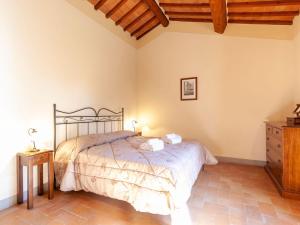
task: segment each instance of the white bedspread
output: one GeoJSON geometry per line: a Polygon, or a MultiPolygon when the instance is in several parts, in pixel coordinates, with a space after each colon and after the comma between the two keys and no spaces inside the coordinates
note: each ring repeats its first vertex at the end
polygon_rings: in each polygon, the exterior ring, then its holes
{"type": "Polygon", "coordinates": [[[170,214],[174,209],[179,208],[186,203],[191,193],[192,187],[196,179],[203,164],[213,164],[217,163],[216,159],[211,155],[207,149],[196,142],[192,141],[183,141],[182,143],[174,145],[166,144],[165,149],[157,152],[149,151],[144,151],[139,148],[140,144],[148,140],[144,137],[136,136],[131,132],[115,132],[111,134],[88,136],[82,137],[71,140],[60,145],[55,156],[55,169],[57,181],[62,191],[79,190],[84,190],[117,199],[129,202],[135,209],[139,211],[165,215],[170,214]]]}

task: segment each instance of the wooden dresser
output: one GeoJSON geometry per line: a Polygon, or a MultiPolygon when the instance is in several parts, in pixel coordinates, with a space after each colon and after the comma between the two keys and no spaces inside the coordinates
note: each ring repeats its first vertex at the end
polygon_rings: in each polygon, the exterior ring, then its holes
{"type": "Polygon", "coordinates": [[[292,127],[283,122],[266,122],[266,157],[267,161],[265,169],[275,184],[280,193],[284,197],[291,198],[300,199],[300,127],[292,127]]]}

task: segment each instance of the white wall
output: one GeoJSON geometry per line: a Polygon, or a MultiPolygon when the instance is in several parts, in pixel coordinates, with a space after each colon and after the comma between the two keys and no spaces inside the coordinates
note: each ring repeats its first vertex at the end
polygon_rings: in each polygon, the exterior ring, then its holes
{"type": "Polygon", "coordinates": [[[295,33],[295,37],[293,41],[294,43],[294,51],[295,57],[294,61],[296,66],[296,74],[295,91],[295,104],[300,104],[300,20],[298,17],[297,20],[296,19],[294,27],[295,33]]]}
{"type": "Polygon", "coordinates": [[[138,114],[141,121],[146,121],[150,129],[147,135],[162,135],[168,132],[176,132],[187,138],[195,138],[208,146],[216,155],[255,160],[265,160],[265,140],[264,121],[268,119],[274,120],[283,119],[293,106],[293,87],[295,80],[293,45],[291,41],[234,37],[167,32],[161,35],[147,45],[138,50],[138,114]],[[180,77],[198,76],[199,92],[198,101],[180,101],[180,77]]]}
{"type": "Polygon", "coordinates": [[[61,109],[70,110],[85,106],[92,106],[97,107],[104,106],[116,109],[125,108],[127,117],[135,116],[136,106],[135,94],[136,80],[136,50],[131,46],[76,9],[66,1],[58,0],[32,0],[28,1],[1,1],[0,14],[0,102],[1,106],[0,113],[0,181],[1,185],[0,192],[0,200],[16,194],[16,181],[15,158],[16,153],[25,149],[28,145],[27,128],[34,127],[39,130],[40,140],[40,146],[52,146],[52,104],[56,102],[61,109]]]}
{"type": "Polygon", "coordinates": [[[295,90],[295,103],[296,103],[300,104],[300,33],[298,33],[294,40],[295,52],[295,57],[296,71],[296,75],[295,90]]]}

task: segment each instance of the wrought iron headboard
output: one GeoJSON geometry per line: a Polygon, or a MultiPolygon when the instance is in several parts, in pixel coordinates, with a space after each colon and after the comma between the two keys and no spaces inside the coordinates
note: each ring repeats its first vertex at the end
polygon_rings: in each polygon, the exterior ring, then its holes
{"type": "Polygon", "coordinates": [[[101,108],[97,110],[95,108],[89,107],[82,108],[74,111],[68,112],[62,111],[56,108],[56,104],[53,105],[54,119],[54,141],[53,143],[55,152],[57,147],[57,143],[58,127],[62,126],[64,130],[64,136],[63,140],[67,140],[71,138],[80,136],[81,135],[86,135],[94,133],[103,133],[115,131],[120,130],[124,130],[124,107],[118,112],[105,108],[101,108]],[[69,135],[68,130],[72,125],[72,130],[76,129],[76,135],[69,135]],[[85,126],[85,131],[87,132],[82,132],[82,127],[85,126]],[[95,130],[92,133],[92,128],[95,130]],[[103,132],[100,131],[101,127],[103,132]],[[107,128],[107,124],[109,125],[107,128]]]}

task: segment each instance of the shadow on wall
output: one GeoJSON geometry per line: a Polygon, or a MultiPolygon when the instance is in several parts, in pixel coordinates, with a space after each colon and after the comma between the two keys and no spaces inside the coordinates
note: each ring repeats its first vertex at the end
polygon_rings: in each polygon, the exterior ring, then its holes
{"type": "Polygon", "coordinates": [[[286,121],[286,117],[294,116],[293,113],[293,111],[295,107],[295,103],[293,101],[289,101],[291,102],[288,102],[283,106],[279,108],[278,109],[278,110],[272,112],[266,119],[266,121],[286,121]]]}

